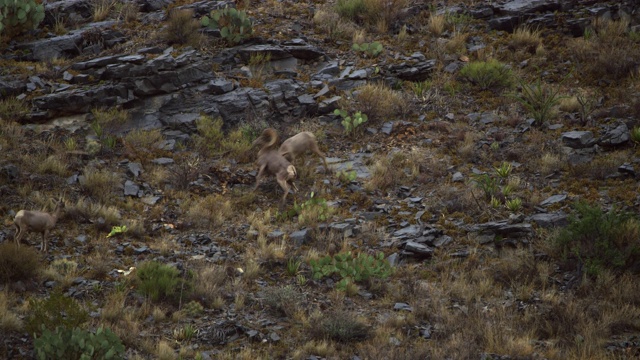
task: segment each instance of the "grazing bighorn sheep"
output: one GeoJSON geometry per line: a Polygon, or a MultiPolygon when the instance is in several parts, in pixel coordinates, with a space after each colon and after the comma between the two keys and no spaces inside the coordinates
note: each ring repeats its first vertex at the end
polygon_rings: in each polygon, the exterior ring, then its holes
{"type": "Polygon", "coordinates": [[[330,172],[324,153],[319,150],[316,138],[314,134],[305,130],[289,138],[283,142],[279,149],[279,153],[289,161],[292,163],[295,161],[295,158],[309,151],[310,151],[318,156],[323,160],[325,172],[330,172]]]}
{"type": "Polygon", "coordinates": [[[50,213],[38,211],[20,210],[16,215],[14,219],[14,224],[16,228],[16,233],[14,239],[17,247],[19,247],[21,240],[27,232],[34,232],[42,234],[42,242],[41,251],[46,253],[47,247],[47,237],[50,231],[54,228],[64,209],[64,201],[59,200],[53,213],[50,213]]]}
{"type": "Polygon", "coordinates": [[[281,206],[285,204],[286,198],[290,188],[289,182],[295,191],[297,188],[293,182],[297,174],[295,167],[284,157],[280,155],[276,148],[279,138],[275,129],[269,128],[264,130],[261,136],[254,142],[253,146],[262,145],[256,163],[259,169],[256,180],[254,191],[258,188],[261,180],[264,176],[271,175],[276,177],[278,183],[284,192],[281,202],[281,206]]]}

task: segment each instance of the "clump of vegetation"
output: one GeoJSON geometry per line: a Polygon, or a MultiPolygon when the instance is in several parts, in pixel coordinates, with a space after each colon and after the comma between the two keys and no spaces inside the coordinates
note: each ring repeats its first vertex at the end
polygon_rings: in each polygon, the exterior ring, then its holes
{"type": "Polygon", "coordinates": [[[474,61],[467,64],[460,70],[460,75],[475,86],[481,90],[487,90],[500,91],[509,88],[513,85],[513,75],[510,67],[494,59],[486,61],[474,61]]]}
{"type": "Polygon", "coordinates": [[[359,111],[356,112],[351,116],[348,115],[347,111],[339,109],[334,110],[334,114],[342,117],[342,124],[344,128],[345,134],[352,136],[356,134],[358,130],[362,129],[361,126],[364,123],[368,121],[368,115],[364,114],[359,111]]]}
{"type": "Polygon", "coordinates": [[[632,75],[637,68],[637,60],[640,56],[640,49],[637,45],[637,41],[629,30],[629,20],[623,18],[617,21],[600,18],[593,21],[592,27],[587,28],[583,37],[570,42],[569,46],[574,60],[578,65],[577,71],[582,72],[585,76],[585,80],[593,82],[602,81],[602,79],[613,80],[620,80],[632,75]]]}
{"type": "Polygon", "coordinates": [[[40,360],[53,359],[65,359],[74,360],[97,359],[103,360],[114,359],[124,359],[125,352],[125,348],[118,336],[114,334],[111,330],[100,327],[94,333],[78,328],[70,329],[62,327],[58,327],[53,331],[46,329],[34,340],[35,354],[36,359],[40,360]]]}
{"type": "Polygon", "coordinates": [[[276,287],[270,287],[264,290],[264,303],[274,312],[279,315],[283,315],[291,318],[299,308],[300,304],[304,299],[304,295],[298,291],[291,285],[276,287]]]}
{"type": "Polygon", "coordinates": [[[420,172],[420,165],[415,155],[418,154],[408,154],[398,151],[391,154],[384,154],[376,159],[374,163],[370,166],[371,177],[365,184],[366,191],[385,190],[404,181],[414,179],[420,172]]]}
{"type": "Polygon", "coordinates": [[[367,115],[370,120],[375,121],[386,120],[403,113],[403,111],[407,104],[401,93],[393,90],[381,83],[369,83],[354,90],[354,99],[356,100],[357,106],[362,112],[367,115]]]}
{"type": "Polygon", "coordinates": [[[40,271],[42,264],[40,256],[34,248],[26,246],[17,247],[13,242],[0,243],[0,283],[4,283],[34,279],[40,271]]]}
{"type": "Polygon", "coordinates": [[[185,313],[191,316],[197,316],[203,313],[204,309],[204,308],[200,302],[194,300],[184,305],[182,309],[185,313]]]}
{"type": "Polygon", "coordinates": [[[335,40],[345,40],[351,38],[357,30],[356,25],[350,21],[342,19],[334,10],[330,9],[326,10],[321,8],[316,11],[314,15],[313,21],[316,28],[327,35],[329,39],[335,40]]]}
{"type": "Polygon", "coordinates": [[[17,99],[14,97],[8,97],[0,100],[0,119],[6,121],[20,121],[29,112],[29,108],[27,104],[22,100],[17,99]]]}
{"type": "Polygon", "coordinates": [[[598,206],[593,206],[583,202],[579,202],[574,206],[577,213],[571,216],[569,225],[560,231],[553,240],[553,244],[564,258],[576,258],[583,266],[588,275],[598,276],[605,268],[621,271],[630,267],[640,261],[640,221],[630,213],[614,209],[606,213],[598,206]]]}
{"type": "Polygon", "coordinates": [[[163,35],[164,39],[168,45],[174,45],[172,44],[197,46],[202,38],[199,30],[201,26],[199,21],[194,18],[194,13],[193,9],[174,9],[170,11],[166,28],[164,30],[163,35]]]}
{"type": "Polygon", "coordinates": [[[370,335],[370,327],[358,319],[355,315],[349,312],[339,310],[320,315],[317,319],[313,319],[310,323],[312,324],[310,330],[311,335],[316,339],[331,340],[344,343],[364,340],[370,335]]]}
{"type": "Polygon", "coordinates": [[[326,200],[317,196],[312,192],[309,199],[299,205],[296,201],[294,205],[294,210],[298,215],[298,222],[302,225],[313,225],[318,223],[316,222],[323,222],[328,220],[332,213],[332,209],[328,207],[326,200]]]}
{"type": "Polygon", "coordinates": [[[520,81],[521,92],[513,97],[519,102],[520,102],[533,118],[536,125],[540,126],[547,121],[549,121],[555,113],[555,106],[557,106],[564,97],[560,95],[560,87],[551,87],[551,86],[543,83],[539,78],[536,82],[528,84],[523,81],[520,81]]]}
{"type": "Polygon", "coordinates": [[[71,329],[80,327],[89,320],[88,312],[76,301],[72,298],[64,295],[61,288],[57,288],[50,293],[49,297],[41,300],[33,299],[29,300],[29,315],[26,321],[26,330],[31,334],[41,335],[44,330],[54,331],[57,328],[71,329]]]}
{"type": "Polygon", "coordinates": [[[538,48],[542,43],[541,30],[534,30],[526,26],[522,26],[515,29],[510,38],[509,43],[509,48],[515,51],[522,50],[528,53],[534,54],[538,48]]]}
{"type": "Polygon", "coordinates": [[[91,167],[86,167],[84,171],[83,175],[80,179],[80,183],[87,193],[99,200],[103,202],[109,201],[112,197],[113,191],[120,182],[120,176],[112,171],[105,169],[98,169],[91,167]]]}
{"type": "Polygon", "coordinates": [[[340,253],[333,256],[326,256],[317,260],[313,259],[309,261],[312,269],[314,279],[318,279],[335,274],[339,275],[341,279],[337,285],[338,289],[345,290],[348,284],[354,282],[365,282],[371,279],[384,279],[390,276],[394,272],[390,264],[384,257],[384,253],[381,252],[374,256],[363,253],[359,253],[355,257],[350,251],[345,253],[340,253]]]}
{"type": "Polygon", "coordinates": [[[640,143],[640,126],[635,126],[631,129],[630,134],[631,140],[636,144],[640,143]]]}
{"type": "Polygon", "coordinates": [[[163,264],[156,261],[148,261],[139,265],[136,272],[136,287],[138,292],[155,302],[168,301],[177,303],[189,296],[193,288],[189,274],[183,277],[178,269],[173,266],[163,264]]]}
{"type": "Polygon", "coordinates": [[[10,292],[6,289],[0,291],[0,332],[8,333],[14,331],[19,331],[23,328],[23,323],[21,319],[18,314],[11,310],[11,306],[14,298],[10,292]]]}
{"type": "Polygon", "coordinates": [[[219,30],[222,38],[233,44],[239,43],[250,37],[253,33],[253,24],[251,20],[248,16],[245,11],[238,10],[234,8],[226,7],[223,9],[219,9],[211,11],[210,16],[204,16],[201,21],[203,26],[207,26],[215,30],[219,30]]]}
{"type": "Polygon", "coordinates": [[[351,48],[355,51],[363,54],[370,58],[374,58],[379,56],[383,51],[384,49],[381,43],[376,41],[371,43],[360,43],[362,44],[354,43],[351,48]]]}
{"type": "Polygon", "coordinates": [[[0,34],[1,34],[11,37],[18,35],[23,32],[29,30],[36,29],[39,24],[44,20],[45,16],[44,6],[39,1],[33,0],[24,0],[20,1],[8,0],[0,0],[0,34]]]}
{"type": "Polygon", "coordinates": [[[93,17],[93,21],[98,22],[102,21],[108,18],[111,12],[115,7],[118,2],[114,0],[93,0],[90,1],[92,8],[93,17]]]}
{"type": "Polygon", "coordinates": [[[195,199],[191,201],[187,201],[182,205],[186,210],[186,218],[195,225],[209,228],[212,227],[218,227],[233,215],[233,207],[231,201],[218,194],[210,194],[203,198],[195,199]]]}
{"type": "Polygon", "coordinates": [[[227,135],[223,130],[223,120],[220,118],[214,118],[207,116],[201,116],[196,122],[198,134],[195,138],[196,147],[210,156],[217,156],[224,154],[235,158],[240,162],[246,162],[250,160],[249,150],[252,146],[252,141],[257,137],[255,129],[248,125],[242,126],[231,131],[227,135]]]}

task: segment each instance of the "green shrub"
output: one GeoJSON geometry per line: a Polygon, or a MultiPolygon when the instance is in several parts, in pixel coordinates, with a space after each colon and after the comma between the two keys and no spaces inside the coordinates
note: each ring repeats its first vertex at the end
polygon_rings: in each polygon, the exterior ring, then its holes
{"type": "Polygon", "coordinates": [[[367,281],[373,278],[384,279],[388,277],[392,274],[393,270],[389,262],[385,260],[382,252],[378,253],[375,257],[367,254],[361,253],[354,257],[350,250],[349,252],[337,254],[332,257],[327,256],[318,260],[310,260],[314,280],[320,279],[326,276],[330,276],[337,273],[341,278],[340,282],[337,285],[338,289],[344,290],[349,283],[367,281]]]}
{"type": "Polygon", "coordinates": [[[337,0],[335,7],[335,11],[342,17],[354,21],[360,16],[366,13],[367,9],[366,5],[365,0],[337,0]]]}
{"type": "Polygon", "coordinates": [[[358,111],[351,116],[344,110],[337,109],[333,111],[335,115],[339,115],[343,118],[342,123],[346,135],[354,135],[357,129],[364,123],[368,121],[368,116],[358,111]]]}
{"type": "Polygon", "coordinates": [[[192,288],[191,282],[182,278],[179,270],[172,266],[162,264],[156,261],[148,261],[141,264],[138,268],[136,273],[137,279],[137,289],[139,293],[149,298],[155,302],[166,300],[176,302],[185,297],[191,292],[192,288]]]}
{"type": "Polygon", "coordinates": [[[598,275],[600,271],[606,268],[618,271],[623,270],[635,264],[640,258],[640,221],[630,213],[614,209],[605,213],[599,206],[592,206],[583,202],[578,202],[575,206],[576,213],[570,217],[568,226],[560,231],[557,236],[553,239],[553,243],[563,258],[575,258],[584,265],[588,275],[598,275]]]}
{"type": "Polygon", "coordinates": [[[223,9],[212,10],[209,16],[204,16],[201,21],[202,25],[215,30],[219,30],[222,38],[233,44],[237,44],[250,37],[253,33],[252,22],[245,11],[241,11],[234,8],[226,7],[223,9]]]}
{"type": "Polygon", "coordinates": [[[329,339],[343,343],[347,342],[364,340],[370,335],[370,327],[356,318],[352,313],[344,311],[332,311],[311,322],[311,326],[310,331],[313,338],[320,339],[329,339]]]}
{"type": "Polygon", "coordinates": [[[4,242],[6,243],[0,244],[0,283],[4,283],[23,280],[32,279],[36,277],[42,267],[40,257],[37,251],[30,247],[24,246],[16,247],[14,243],[4,242]]]}
{"type": "Polygon", "coordinates": [[[322,198],[316,197],[314,193],[312,192],[309,199],[299,205],[296,201],[294,205],[294,210],[298,216],[298,222],[303,225],[312,225],[318,221],[323,222],[330,218],[332,211],[328,206],[326,200],[322,198]]]}
{"type": "Polygon", "coordinates": [[[460,75],[475,86],[482,90],[491,90],[498,91],[509,88],[513,85],[513,77],[511,69],[506,65],[494,59],[487,61],[476,61],[466,64],[460,71],[460,75]]]}
{"type": "Polygon", "coordinates": [[[640,127],[638,126],[634,126],[631,130],[630,133],[631,139],[635,144],[640,143],[640,127]]]}
{"type": "Polygon", "coordinates": [[[34,29],[44,20],[45,15],[44,6],[35,0],[23,0],[19,1],[13,0],[0,0],[0,34],[4,33],[5,35],[12,36],[18,35],[24,31],[34,29]]]}
{"type": "Polygon", "coordinates": [[[203,313],[204,309],[204,308],[200,302],[194,300],[184,305],[185,306],[181,309],[190,316],[194,317],[199,315],[203,313]]]}
{"type": "Polygon", "coordinates": [[[53,330],[57,328],[73,329],[82,325],[89,320],[88,312],[72,298],[65,296],[60,288],[56,288],[46,299],[31,299],[29,302],[30,307],[29,315],[26,321],[26,330],[31,334],[39,335],[45,330],[53,330]]]}
{"type": "Polygon", "coordinates": [[[381,43],[377,42],[367,43],[357,44],[357,43],[352,45],[352,49],[357,52],[361,52],[371,58],[374,58],[378,56],[383,52],[384,49],[381,43]]]}
{"type": "Polygon", "coordinates": [[[93,359],[97,360],[120,359],[125,359],[125,348],[118,336],[109,329],[98,328],[94,333],[78,328],[69,329],[64,327],[58,327],[53,331],[46,329],[42,332],[41,336],[35,338],[34,342],[35,354],[35,358],[39,360],[55,359],[76,360],[88,360],[93,359]]]}
{"type": "Polygon", "coordinates": [[[539,126],[550,119],[553,115],[554,107],[565,97],[559,95],[559,87],[554,88],[542,83],[539,78],[535,83],[527,84],[520,80],[521,93],[513,97],[522,104],[524,108],[528,111],[535,121],[535,124],[539,126]]]}
{"type": "Polygon", "coordinates": [[[476,186],[482,190],[484,194],[486,199],[490,199],[498,193],[499,189],[498,183],[496,179],[487,174],[476,174],[478,175],[473,175],[471,180],[474,182],[476,186]]]}

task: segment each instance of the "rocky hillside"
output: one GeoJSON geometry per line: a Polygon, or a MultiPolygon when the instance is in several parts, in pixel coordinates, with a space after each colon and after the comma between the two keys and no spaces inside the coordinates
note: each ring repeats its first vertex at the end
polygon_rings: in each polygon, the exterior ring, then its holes
{"type": "Polygon", "coordinates": [[[640,129],[640,11],[637,1],[565,1],[543,0],[483,1],[340,0],[334,1],[45,0],[43,20],[32,29],[10,26],[5,14],[0,34],[0,193],[4,227],[0,227],[0,357],[10,359],[78,358],[93,345],[94,358],[165,359],[630,359],[640,357],[640,235],[638,180],[640,129]],[[296,159],[298,191],[279,207],[283,192],[272,177],[255,189],[257,151],[251,144],[268,127],[276,129],[281,141],[303,130],[314,133],[331,171],[314,154],[296,159]],[[14,245],[14,218],[20,209],[52,211],[60,199],[65,211],[48,236],[48,250],[40,253],[41,235],[32,230],[19,248],[14,245]]]}

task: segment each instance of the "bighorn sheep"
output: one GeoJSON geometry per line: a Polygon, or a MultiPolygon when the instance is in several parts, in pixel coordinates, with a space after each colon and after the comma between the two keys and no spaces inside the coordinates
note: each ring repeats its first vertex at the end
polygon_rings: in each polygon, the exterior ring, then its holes
{"type": "Polygon", "coordinates": [[[318,147],[316,138],[314,134],[305,130],[289,138],[283,142],[279,149],[279,153],[289,161],[292,163],[295,161],[295,158],[308,151],[312,152],[318,156],[323,160],[325,171],[329,173],[329,168],[326,161],[325,154],[320,151],[318,147]]]}
{"type": "Polygon", "coordinates": [[[14,219],[14,224],[16,228],[16,233],[14,239],[17,247],[19,247],[22,239],[27,232],[31,232],[42,233],[42,241],[41,252],[47,252],[47,237],[50,231],[54,228],[64,209],[64,201],[59,200],[53,213],[50,213],[38,211],[20,210],[16,215],[14,219]]]}
{"type": "Polygon", "coordinates": [[[260,137],[254,141],[254,145],[263,144],[258,154],[258,158],[256,162],[259,168],[254,189],[254,192],[258,187],[263,176],[271,175],[275,176],[284,193],[281,203],[281,206],[285,204],[286,198],[290,188],[289,184],[290,182],[294,190],[298,190],[293,181],[296,177],[297,173],[295,168],[288,160],[278,153],[276,147],[279,139],[276,130],[269,128],[264,130],[260,137]]]}

